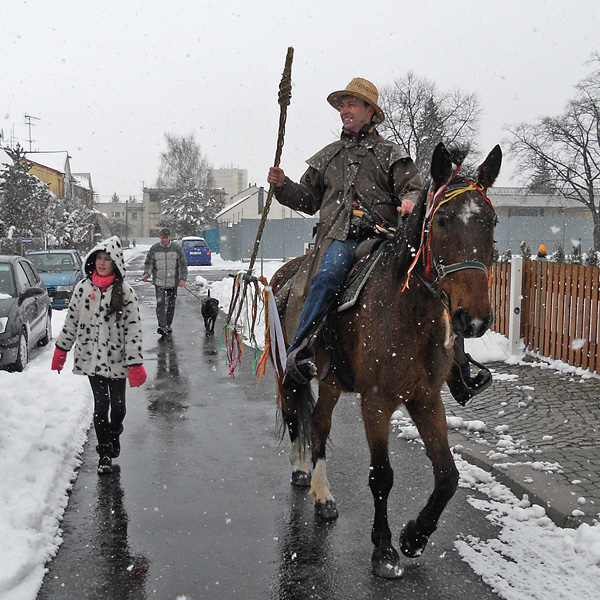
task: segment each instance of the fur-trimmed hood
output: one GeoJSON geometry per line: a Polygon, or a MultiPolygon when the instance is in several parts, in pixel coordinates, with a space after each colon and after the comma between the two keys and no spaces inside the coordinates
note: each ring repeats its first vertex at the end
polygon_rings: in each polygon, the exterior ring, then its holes
{"type": "Polygon", "coordinates": [[[122,278],[125,279],[126,271],[123,249],[120,239],[116,236],[113,236],[105,240],[99,242],[89,253],[84,260],[84,268],[86,276],[90,279],[95,269],[95,262],[97,253],[102,251],[107,253],[113,261],[122,278]]]}

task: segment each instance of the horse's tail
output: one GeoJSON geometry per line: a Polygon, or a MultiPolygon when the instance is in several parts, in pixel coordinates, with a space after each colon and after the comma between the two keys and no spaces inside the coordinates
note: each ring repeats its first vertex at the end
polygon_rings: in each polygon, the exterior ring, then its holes
{"type": "MultiPolygon", "coordinates": [[[[313,430],[313,422],[312,415],[316,402],[312,389],[311,384],[307,383],[308,384],[296,385],[292,394],[288,395],[289,401],[295,401],[296,423],[296,432],[289,431],[291,436],[296,435],[302,447],[306,448],[310,447],[313,430]]],[[[279,421],[279,430],[280,440],[283,440],[286,432],[286,424],[283,418],[279,421]]],[[[282,416],[284,398],[280,396],[280,408],[279,415],[282,416]]]]}

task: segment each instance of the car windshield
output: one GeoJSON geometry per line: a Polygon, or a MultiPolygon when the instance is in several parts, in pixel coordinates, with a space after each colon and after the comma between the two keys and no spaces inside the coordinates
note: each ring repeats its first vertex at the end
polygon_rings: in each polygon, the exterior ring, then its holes
{"type": "Polygon", "coordinates": [[[203,247],[207,246],[206,245],[206,242],[203,240],[183,240],[182,244],[184,248],[203,247]]]}
{"type": "Polygon", "coordinates": [[[0,263],[0,298],[5,297],[15,297],[15,290],[12,271],[12,265],[5,263],[0,263]]]}
{"type": "Polygon", "coordinates": [[[59,272],[72,271],[76,270],[75,263],[71,254],[67,253],[48,253],[46,254],[31,254],[27,256],[35,265],[39,272],[59,272]]]}

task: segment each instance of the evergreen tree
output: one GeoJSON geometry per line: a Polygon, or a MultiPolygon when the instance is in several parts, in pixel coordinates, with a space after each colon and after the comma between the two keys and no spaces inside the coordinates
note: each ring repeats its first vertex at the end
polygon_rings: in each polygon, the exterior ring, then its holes
{"type": "Polygon", "coordinates": [[[580,265],[583,264],[583,259],[581,251],[581,244],[575,241],[572,245],[571,264],[576,264],[580,265]]]}
{"type": "Polygon", "coordinates": [[[75,197],[73,198],[64,200],[57,212],[59,216],[56,223],[53,233],[57,244],[63,247],[72,247],[85,243],[89,241],[91,223],[92,223],[92,212],[83,200],[75,197]]]}
{"type": "Polygon", "coordinates": [[[528,259],[530,258],[532,253],[530,248],[528,244],[524,241],[522,241],[520,245],[520,255],[524,258],[528,259]]]}
{"type": "Polygon", "coordinates": [[[160,223],[161,226],[169,226],[182,235],[193,235],[204,229],[211,228],[220,206],[211,190],[197,188],[193,182],[189,182],[160,202],[164,207],[162,211],[163,218],[160,223]]]}
{"type": "Polygon", "coordinates": [[[18,144],[16,149],[10,152],[15,164],[3,164],[4,168],[0,173],[0,194],[2,198],[2,204],[0,208],[0,233],[5,237],[10,229],[15,236],[27,236],[41,237],[51,233],[55,220],[55,210],[58,204],[58,199],[49,189],[47,185],[29,173],[32,166],[25,158],[25,152],[18,144]]]}
{"type": "Polygon", "coordinates": [[[592,246],[587,253],[585,263],[588,266],[598,266],[599,264],[599,258],[598,253],[592,246]]]}
{"type": "Polygon", "coordinates": [[[551,259],[554,262],[562,263],[566,262],[566,259],[564,249],[562,245],[563,244],[557,243],[556,246],[555,252],[552,254],[551,259]]]}

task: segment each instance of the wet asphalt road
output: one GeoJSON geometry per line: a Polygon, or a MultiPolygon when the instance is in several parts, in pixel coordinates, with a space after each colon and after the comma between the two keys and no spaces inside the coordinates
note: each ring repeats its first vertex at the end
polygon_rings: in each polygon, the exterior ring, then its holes
{"type": "MultiPolygon", "coordinates": [[[[356,398],[352,395],[343,396],[335,412],[328,461],[328,474],[341,516],[333,525],[316,522],[308,491],[292,488],[286,441],[280,444],[276,419],[276,394],[270,365],[258,389],[252,370],[252,352],[247,348],[234,379],[230,378],[224,348],[218,349],[224,320],[222,313],[213,338],[205,338],[198,299],[184,292],[179,293],[173,336],[162,340],[156,335],[153,288],[148,284],[134,283],[140,299],[144,329],[144,357],[149,380],[140,388],[128,389],[128,409],[118,466],[112,475],[100,477],[96,474],[95,436],[92,428],[63,522],[64,542],[51,564],[37,599],[115,599],[197,600],[201,599],[290,600],[321,599],[341,600],[432,599],[456,600],[497,598],[454,550],[453,540],[466,535],[495,536],[495,532],[482,513],[469,506],[467,497],[476,493],[460,488],[447,509],[422,558],[405,560],[405,578],[393,582],[375,578],[370,572],[372,500],[367,483],[369,456],[356,398]]],[[[395,483],[390,499],[389,519],[396,542],[403,523],[416,516],[432,488],[432,469],[420,444],[391,437],[395,483]]],[[[201,271],[207,279],[220,279],[226,274],[201,271]]],[[[133,266],[128,280],[140,277],[133,266]]]]}

